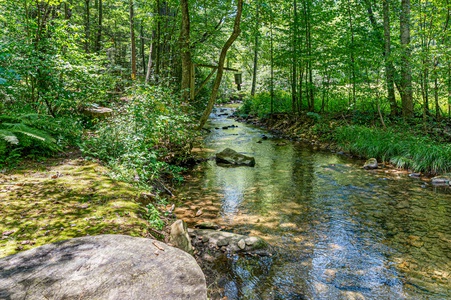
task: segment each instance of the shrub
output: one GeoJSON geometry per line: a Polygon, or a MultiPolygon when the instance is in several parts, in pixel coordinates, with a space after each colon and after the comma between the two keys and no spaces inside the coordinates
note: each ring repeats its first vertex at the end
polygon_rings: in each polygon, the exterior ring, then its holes
{"type": "Polygon", "coordinates": [[[97,131],[86,138],[81,145],[81,149],[86,155],[100,159],[108,163],[113,170],[116,177],[126,181],[138,181],[142,183],[151,183],[163,174],[167,174],[169,178],[178,181],[181,177],[176,175],[182,169],[173,165],[185,159],[190,153],[192,141],[195,137],[193,125],[193,121],[185,113],[177,95],[172,95],[169,90],[159,87],[138,87],[132,93],[131,98],[124,105],[116,107],[117,114],[110,119],[97,125],[97,131]]]}

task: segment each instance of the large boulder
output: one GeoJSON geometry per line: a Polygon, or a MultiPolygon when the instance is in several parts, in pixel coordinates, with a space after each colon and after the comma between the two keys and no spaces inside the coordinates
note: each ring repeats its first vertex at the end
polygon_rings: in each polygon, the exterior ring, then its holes
{"type": "Polygon", "coordinates": [[[229,165],[242,166],[249,166],[254,167],[255,165],[255,159],[252,157],[247,156],[237,152],[235,150],[228,148],[227,148],[222,151],[216,154],[216,163],[221,164],[229,165]]]}
{"type": "Polygon", "coordinates": [[[101,235],[77,238],[53,244],[50,244],[0,259],[0,299],[131,299],[135,300],[144,299],[164,300],[173,299],[207,299],[207,291],[205,278],[200,268],[192,256],[180,250],[151,239],[133,237],[121,235],[101,235]]]}

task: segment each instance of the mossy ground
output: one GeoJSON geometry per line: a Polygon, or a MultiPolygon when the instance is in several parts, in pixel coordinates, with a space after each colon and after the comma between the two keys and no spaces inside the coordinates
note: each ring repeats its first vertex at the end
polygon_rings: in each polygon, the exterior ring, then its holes
{"type": "Polygon", "coordinates": [[[42,245],[80,236],[104,234],[121,234],[144,237],[149,235],[149,223],[143,218],[146,209],[137,202],[140,190],[125,183],[115,181],[108,177],[108,170],[97,163],[92,161],[87,161],[77,155],[70,157],[49,159],[44,162],[26,162],[14,170],[6,172],[0,174],[0,232],[2,236],[0,243],[0,257],[6,256],[42,245]]]}

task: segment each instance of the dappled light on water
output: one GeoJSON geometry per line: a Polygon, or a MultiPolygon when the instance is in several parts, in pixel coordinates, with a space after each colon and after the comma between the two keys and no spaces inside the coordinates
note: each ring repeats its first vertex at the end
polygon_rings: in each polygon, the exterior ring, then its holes
{"type": "MultiPolygon", "coordinates": [[[[362,162],[326,152],[313,152],[303,145],[274,138],[262,130],[213,114],[208,125],[211,131],[205,138],[205,151],[198,152],[208,158],[227,147],[256,158],[256,167],[223,167],[210,160],[198,166],[179,192],[180,204],[176,211],[177,216],[186,220],[191,225],[210,222],[237,233],[260,236],[275,246],[277,254],[272,257],[255,258],[234,256],[217,263],[217,272],[223,275],[218,285],[222,287],[222,295],[232,299],[445,299],[451,297],[451,229],[449,225],[451,218],[451,194],[447,188],[437,189],[402,172],[389,170],[366,171],[361,168],[362,162]],[[204,213],[196,217],[197,209],[202,209],[204,213]],[[270,138],[263,139],[264,134],[270,138]]],[[[231,113],[228,108],[220,113],[231,113]]]]}

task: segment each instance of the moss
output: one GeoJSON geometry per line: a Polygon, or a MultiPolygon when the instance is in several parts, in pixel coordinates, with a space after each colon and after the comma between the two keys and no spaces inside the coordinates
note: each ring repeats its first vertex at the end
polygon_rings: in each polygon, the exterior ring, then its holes
{"type": "Polygon", "coordinates": [[[114,181],[106,175],[108,170],[96,163],[86,161],[80,158],[73,159],[56,159],[41,163],[34,162],[22,165],[19,169],[5,174],[0,174],[0,214],[2,218],[0,225],[0,232],[2,236],[0,243],[0,258],[5,256],[46,244],[80,236],[115,233],[136,236],[148,236],[148,223],[143,217],[146,211],[135,200],[139,194],[139,190],[125,183],[114,181]]]}

